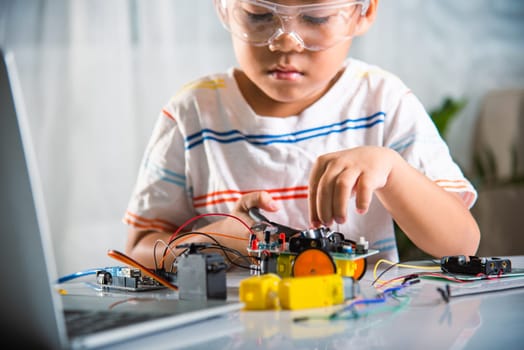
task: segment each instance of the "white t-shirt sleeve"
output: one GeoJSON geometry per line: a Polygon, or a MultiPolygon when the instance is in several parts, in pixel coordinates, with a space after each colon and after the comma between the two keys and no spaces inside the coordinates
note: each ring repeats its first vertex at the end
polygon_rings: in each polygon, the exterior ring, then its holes
{"type": "Polygon", "coordinates": [[[471,208],[477,197],[477,193],[473,186],[465,177],[461,169],[451,156],[449,148],[421,103],[414,94],[407,92],[399,99],[399,103],[394,110],[390,112],[388,122],[392,124],[385,130],[390,130],[390,136],[387,140],[387,146],[399,152],[410,164],[447,191],[459,193],[467,207],[471,208]]]}
{"type": "Polygon", "coordinates": [[[175,230],[181,224],[180,219],[185,218],[189,219],[195,215],[192,205],[188,200],[187,191],[184,152],[180,152],[184,147],[184,141],[176,121],[176,111],[171,105],[167,105],[162,111],[155,125],[144,155],[135,186],[124,217],[124,222],[139,229],[150,229],[170,232],[175,230]]]}

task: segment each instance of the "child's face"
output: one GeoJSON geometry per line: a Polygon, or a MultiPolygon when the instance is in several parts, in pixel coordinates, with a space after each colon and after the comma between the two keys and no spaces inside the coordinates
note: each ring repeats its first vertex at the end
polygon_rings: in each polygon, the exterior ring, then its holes
{"type": "Polygon", "coordinates": [[[349,51],[352,37],[363,33],[362,24],[368,25],[366,16],[361,16],[362,10],[361,4],[355,5],[355,1],[294,1],[284,0],[259,3],[241,0],[226,0],[228,5],[228,21],[226,25],[231,32],[236,56],[244,75],[239,81],[242,92],[255,111],[262,114],[284,116],[298,113],[321,97],[331,86],[337,78],[349,51]],[[306,4],[310,6],[289,6],[306,4]],[[320,7],[314,4],[329,6],[320,7]],[[273,9],[272,4],[278,4],[273,9]]]}

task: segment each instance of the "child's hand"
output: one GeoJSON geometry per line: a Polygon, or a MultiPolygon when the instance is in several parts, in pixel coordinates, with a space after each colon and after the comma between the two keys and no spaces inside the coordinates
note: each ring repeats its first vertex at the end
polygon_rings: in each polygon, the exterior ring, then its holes
{"type": "Polygon", "coordinates": [[[248,212],[250,208],[255,207],[267,211],[274,212],[279,209],[277,203],[273,199],[269,193],[265,191],[261,191],[257,192],[253,192],[243,195],[236,203],[231,215],[233,215],[240,218],[246,222],[254,225],[254,220],[250,217],[248,212]]]}
{"type": "Polygon", "coordinates": [[[348,200],[352,195],[356,196],[356,211],[363,214],[368,210],[374,191],[379,190],[387,185],[388,178],[394,166],[401,158],[395,151],[384,147],[364,146],[323,155],[319,157],[314,165],[310,175],[309,190],[309,212],[311,224],[316,227],[322,224],[329,226],[334,222],[344,223],[346,219],[348,200]]]}

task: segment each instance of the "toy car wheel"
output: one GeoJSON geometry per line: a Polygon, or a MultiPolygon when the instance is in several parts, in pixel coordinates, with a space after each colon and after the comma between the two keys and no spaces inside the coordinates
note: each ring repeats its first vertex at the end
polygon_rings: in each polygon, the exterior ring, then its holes
{"type": "Polygon", "coordinates": [[[363,258],[362,259],[358,259],[353,262],[357,265],[356,266],[353,278],[356,280],[360,280],[364,275],[366,271],[367,267],[367,259],[363,258]]]}
{"type": "Polygon", "coordinates": [[[299,253],[294,260],[292,269],[292,273],[294,277],[321,275],[327,275],[336,273],[336,265],[329,253],[321,249],[315,248],[309,248],[299,253]]]}

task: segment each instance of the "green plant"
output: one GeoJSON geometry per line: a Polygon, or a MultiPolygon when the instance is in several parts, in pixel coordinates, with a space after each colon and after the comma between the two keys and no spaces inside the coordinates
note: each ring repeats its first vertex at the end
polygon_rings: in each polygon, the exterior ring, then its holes
{"type": "Polygon", "coordinates": [[[429,115],[430,115],[438,130],[442,137],[446,138],[445,137],[449,124],[462,110],[465,106],[467,102],[466,99],[455,100],[449,97],[445,97],[441,105],[429,111],[429,115]]]}

